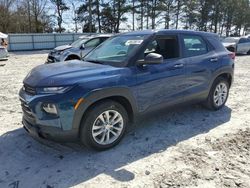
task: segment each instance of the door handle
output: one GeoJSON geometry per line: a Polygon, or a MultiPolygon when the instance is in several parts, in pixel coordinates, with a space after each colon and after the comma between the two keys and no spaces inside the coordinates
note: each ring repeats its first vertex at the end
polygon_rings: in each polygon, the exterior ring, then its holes
{"type": "Polygon", "coordinates": [[[210,62],[218,62],[218,58],[212,58],[211,57],[210,62]]]}
{"type": "Polygon", "coordinates": [[[174,65],[174,68],[180,68],[184,67],[184,64],[178,64],[174,65]]]}

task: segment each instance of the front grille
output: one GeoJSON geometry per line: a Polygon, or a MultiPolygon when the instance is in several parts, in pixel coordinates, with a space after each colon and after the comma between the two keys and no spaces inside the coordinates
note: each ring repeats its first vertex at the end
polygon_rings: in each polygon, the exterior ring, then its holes
{"type": "Polygon", "coordinates": [[[24,117],[27,121],[31,123],[35,123],[35,116],[34,118],[33,114],[31,110],[25,101],[21,100],[21,105],[24,117]]]}
{"type": "Polygon", "coordinates": [[[27,85],[24,85],[24,91],[29,94],[31,95],[35,95],[36,93],[36,89],[27,85]]]}

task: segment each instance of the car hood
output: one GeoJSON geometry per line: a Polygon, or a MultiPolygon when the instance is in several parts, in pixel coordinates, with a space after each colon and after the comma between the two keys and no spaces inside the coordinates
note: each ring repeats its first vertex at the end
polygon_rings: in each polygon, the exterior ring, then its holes
{"type": "Polygon", "coordinates": [[[70,45],[61,45],[63,46],[59,46],[54,49],[56,51],[62,51],[73,47],[70,45]]]}
{"type": "Polygon", "coordinates": [[[222,43],[224,47],[235,46],[237,44],[235,43],[224,42],[222,43]]]}
{"type": "Polygon", "coordinates": [[[78,60],[74,60],[69,62],[64,62],[52,64],[44,64],[36,67],[30,71],[24,80],[24,84],[28,85],[32,87],[43,87],[62,86],[73,85],[80,82],[88,81],[96,79],[104,79],[104,78],[117,76],[117,70],[122,69],[122,68],[115,67],[107,65],[93,63],[85,62],[78,60]]]}

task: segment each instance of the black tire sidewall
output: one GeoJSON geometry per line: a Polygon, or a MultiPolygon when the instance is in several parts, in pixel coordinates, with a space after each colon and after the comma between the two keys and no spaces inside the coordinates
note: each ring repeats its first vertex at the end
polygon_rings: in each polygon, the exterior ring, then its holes
{"type": "Polygon", "coordinates": [[[82,124],[81,122],[80,138],[84,145],[85,145],[89,148],[97,150],[105,150],[113,147],[119,143],[123,137],[125,133],[128,122],[128,116],[127,112],[124,107],[120,104],[114,101],[110,100],[107,100],[102,102],[95,105],[90,109],[88,111],[83,119],[82,124]],[[120,135],[113,143],[106,145],[102,145],[97,143],[94,139],[92,135],[92,128],[95,121],[98,116],[106,110],[114,110],[120,113],[123,118],[124,123],[123,128],[123,129],[120,135]]]}

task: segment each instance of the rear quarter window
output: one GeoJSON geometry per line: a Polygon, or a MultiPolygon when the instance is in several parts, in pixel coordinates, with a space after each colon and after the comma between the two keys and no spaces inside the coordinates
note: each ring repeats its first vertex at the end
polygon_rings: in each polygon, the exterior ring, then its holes
{"type": "Polygon", "coordinates": [[[213,48],[217,51],[224,51],[227,49],[223,46],[222,42],[221,42],[219,37],[215,35],[216,36],[207,36],[206,39],[208,40],[209,44],[213,46],[213,48]]]}
{"type": "Polygon", "coordinates": [[[184,52],[184,56],[187,57],[197,56],[202,55],[208,53],[208,46],[206,42],[201,36],[195,35],[183,35],[184,52]]]}

